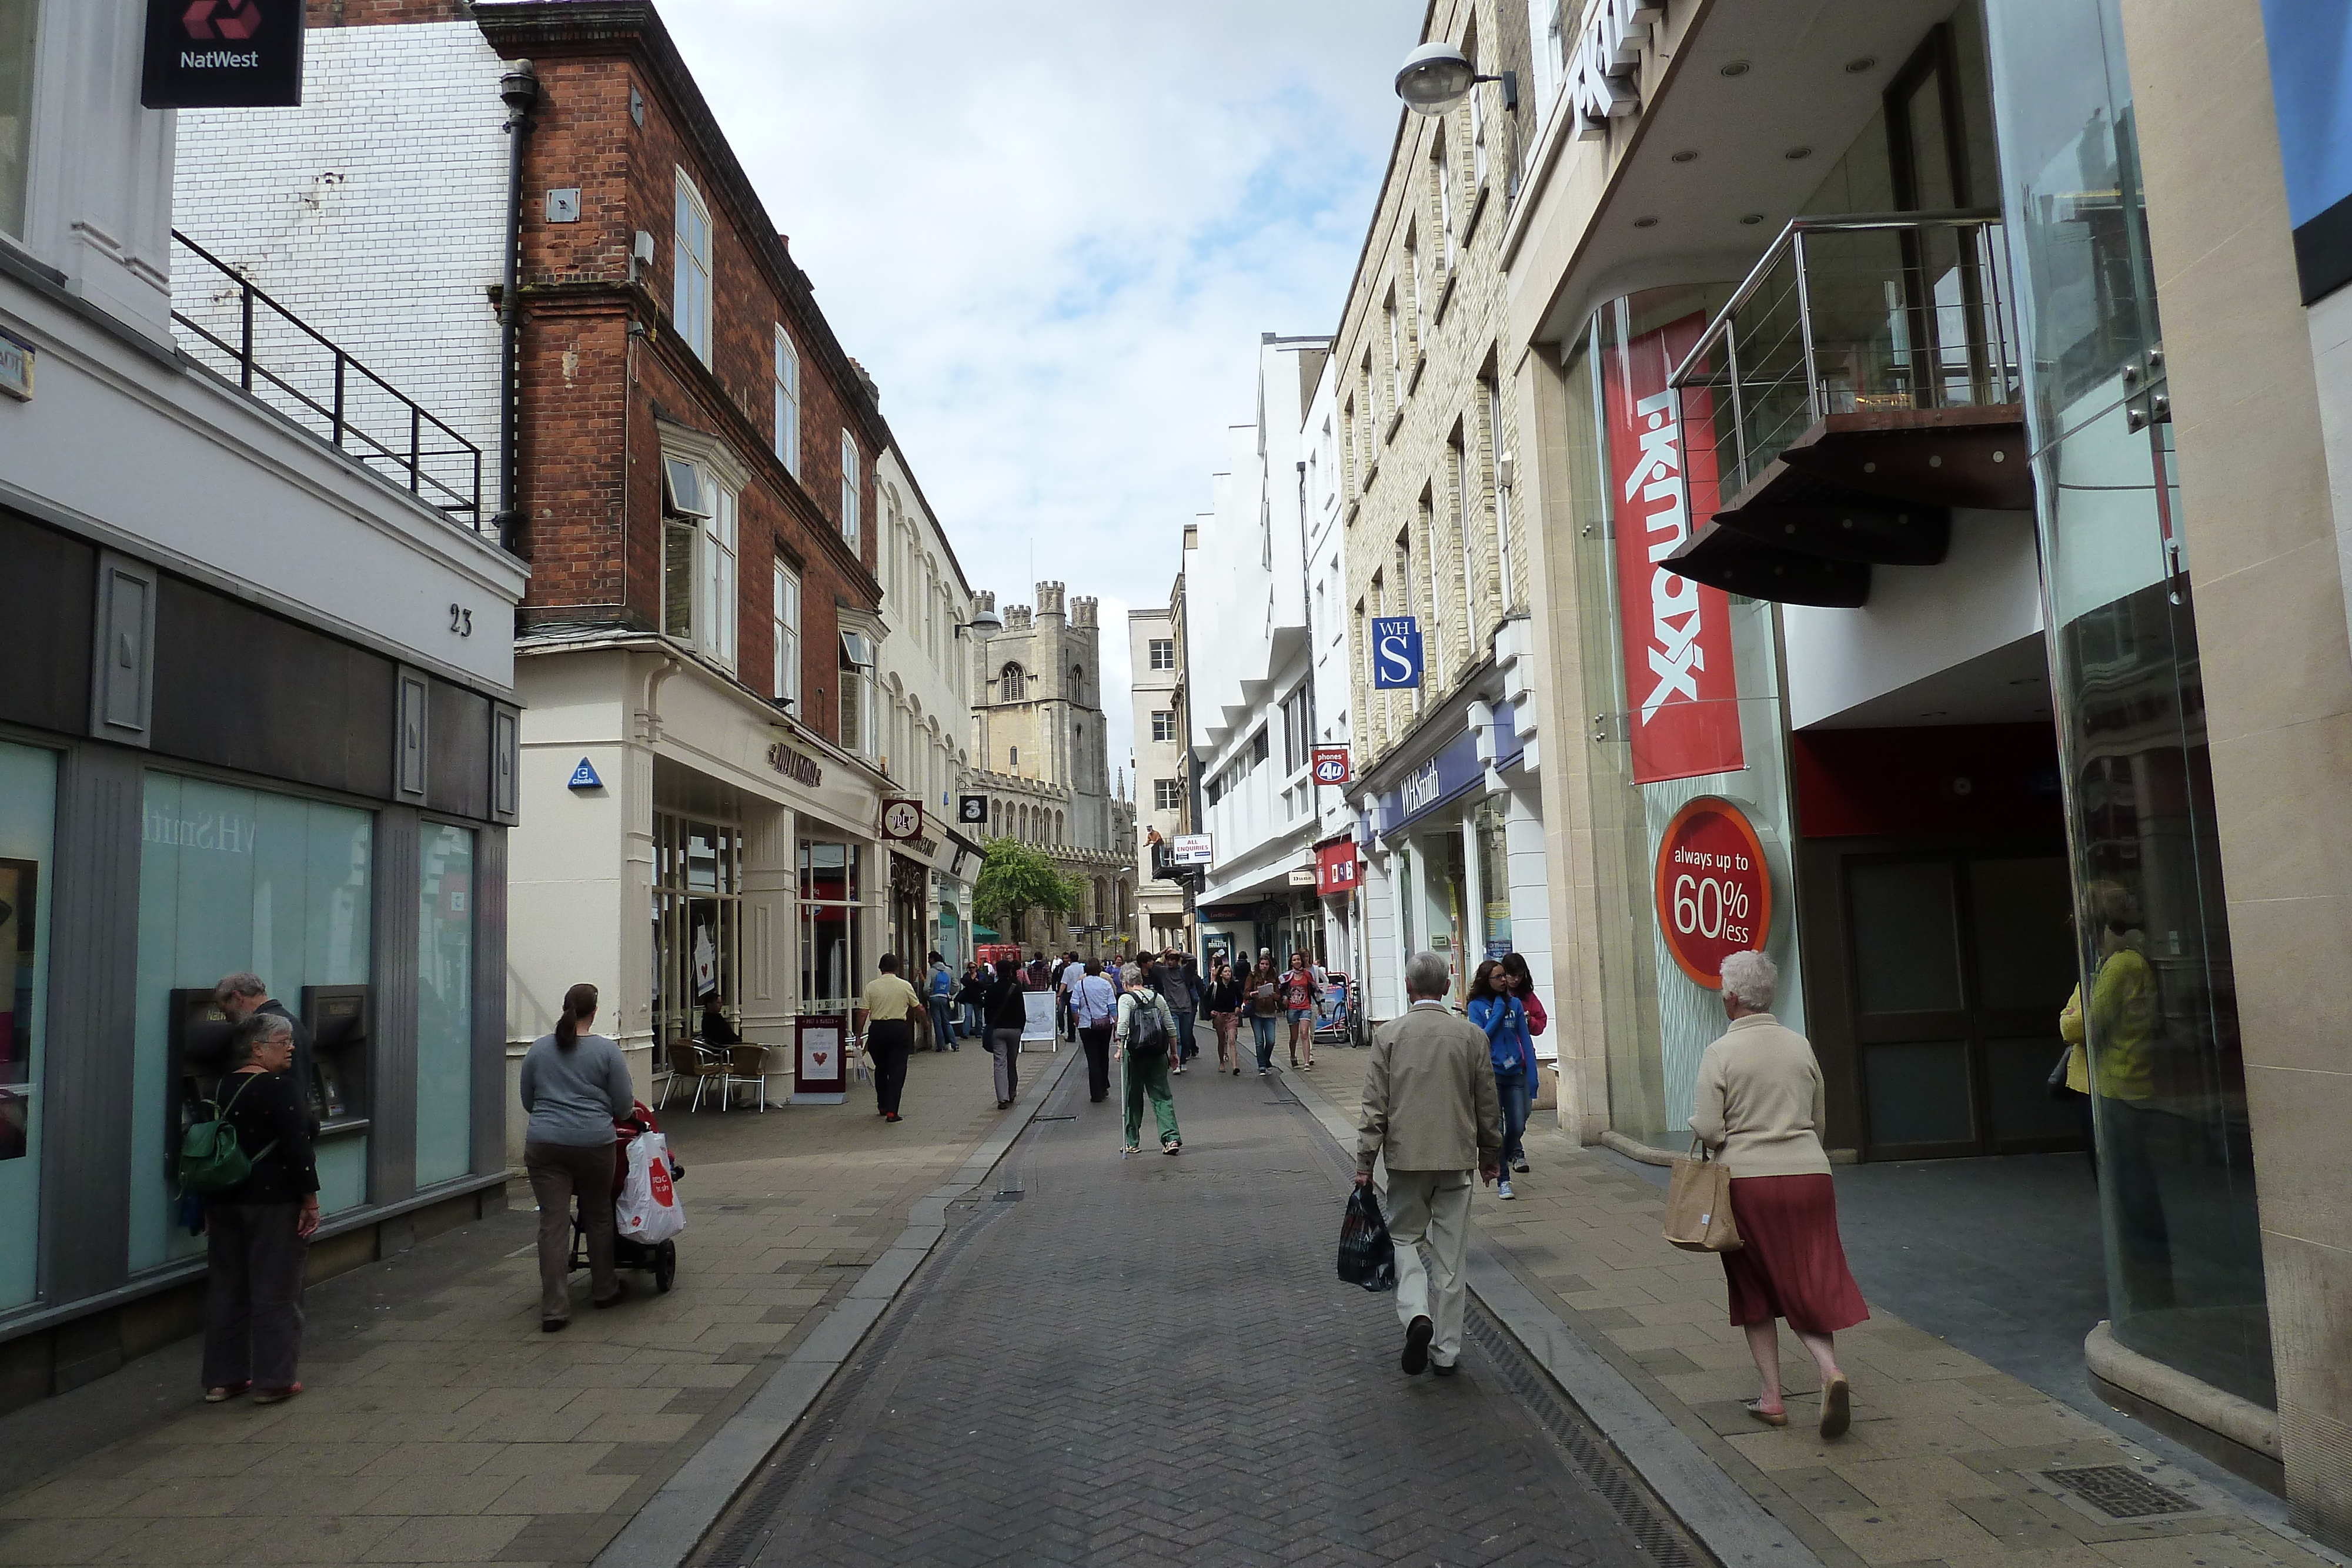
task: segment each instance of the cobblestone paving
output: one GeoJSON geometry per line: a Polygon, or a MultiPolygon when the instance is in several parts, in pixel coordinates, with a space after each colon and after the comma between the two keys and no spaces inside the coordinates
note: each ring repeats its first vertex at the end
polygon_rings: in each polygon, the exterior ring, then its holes
{"type": "Polygon", "coordinates": [[[1187,1143],[1182,1155],[1118,1157],[1117,1104],[1088,1105],[1074,1074],[998,1173],[994,1186],[1022,1195],[975,1203],[865,1350],[704,1544],[698,1564],[1215,1563],[1612,1564],[1651,1561],[1474,1343],[1454,1379],[1402,1375],[1393,1300],[1339,1284],[1332,1270],[1347,1167],[1276,1080],[1218,1077],[1198,1069],[1174,1080],[1187,1143]]]}

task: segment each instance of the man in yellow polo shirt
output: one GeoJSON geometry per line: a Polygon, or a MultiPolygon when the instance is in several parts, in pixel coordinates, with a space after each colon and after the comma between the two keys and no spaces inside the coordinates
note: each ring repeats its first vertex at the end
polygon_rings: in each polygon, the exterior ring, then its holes
{"type": "Polygon", "coordinates": [[[887,1123],[900,1122],[899,1104],[912,1043],[914,1020],[926,1013],[925,1006],[912,987],[898,975],[899,961],[896,955],[885,954],[878,962],[879,973],[864,989],[858,1009],[857,1027],[866,1036],[866,1049],[872,1062],[878,1113],[887,1123]]]}

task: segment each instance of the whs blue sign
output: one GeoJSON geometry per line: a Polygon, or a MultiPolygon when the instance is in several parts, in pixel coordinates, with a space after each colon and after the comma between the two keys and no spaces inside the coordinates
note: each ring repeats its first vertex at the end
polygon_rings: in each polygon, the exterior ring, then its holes
{"type": "Polygon", "coordinates": [[[1414,616],[1374,617],[1371,622],[1371,670],[1373,689],[1417,689],[1422,683],[1423,663],[1422,639],[1414,616]]]}

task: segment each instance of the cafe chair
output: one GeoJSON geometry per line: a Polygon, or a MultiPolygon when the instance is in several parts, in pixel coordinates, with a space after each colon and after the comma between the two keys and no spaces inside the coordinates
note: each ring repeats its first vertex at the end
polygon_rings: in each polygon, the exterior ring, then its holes
{"type": "Polygon", "coordinates": [[[688,1040],[682,1037],[669,1042],[671,1071],[663,1094],[664,1106],[683,1078],[695,1082],[694,1098],[689,1109],[698,1110],[706,1086],[710,1080],[719,1080],[721,1105],[724,1109],[730,1063],[725,1059],[709,1060],[688,1040]]]}
{"type": "Polygon", "coordinates": [[[739,1085],[756,1088],[756,1109],[764,1113],[766,1074],[765,1066],[766,1046],[754,1043],[741,1043],[731,1047],[726,1090],[722,1092],[722,1101],[728,1100],[733,1088],[739,1085]]]}

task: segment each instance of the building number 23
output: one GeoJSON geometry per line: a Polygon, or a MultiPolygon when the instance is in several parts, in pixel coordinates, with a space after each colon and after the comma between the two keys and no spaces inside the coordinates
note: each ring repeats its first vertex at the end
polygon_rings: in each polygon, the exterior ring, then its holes
{"type": "Polygon", "coordinates": [[[453,602],[448,608],[450,632],[462,637],[470,637],[473,630],[471,610],[453,602]]]}

